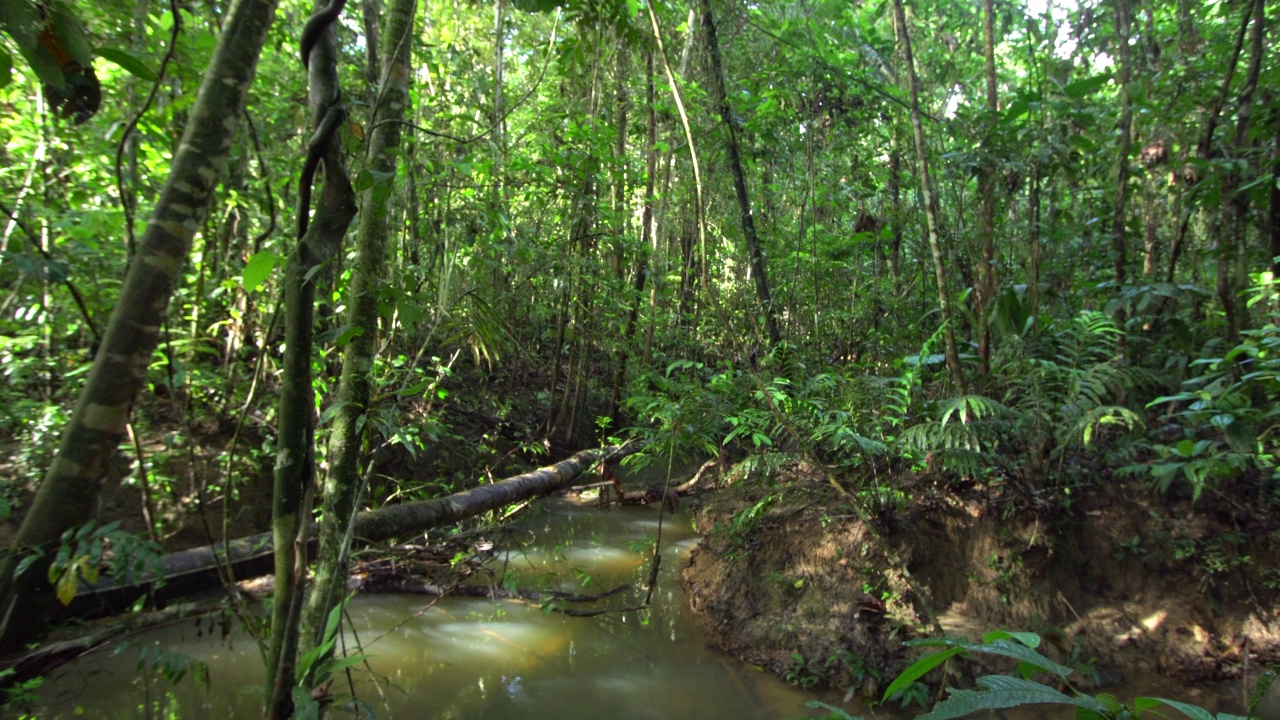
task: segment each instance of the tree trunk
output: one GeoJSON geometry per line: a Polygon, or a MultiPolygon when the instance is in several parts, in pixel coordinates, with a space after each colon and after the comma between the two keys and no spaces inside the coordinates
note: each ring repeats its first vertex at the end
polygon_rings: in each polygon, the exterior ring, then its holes
{"type": "MultiPolygon", "coordinates": [[[[268,702],[266,715],[269,719],[283,720],[293,714],[292,698],[306,563],[305,519],[314,482],[314,407],[311,371],[315,306],[316,269],[338,254],[343,237],[356,211],[354,193],[345,169],[337,128],[345,114],[341,107],[336,62],[336,46],[333,30],[338,18],[333,18],[321,33],[308,57],[309,101],[315,133],[307,152],[311,170],[318,159],[322,159],[325,177],[314,221],[309,223],[310,208],[306,203],[312,179],[305,166],[300,185],[298,242],[289,259],[284,279],[286,347],[282,365],[272,527],[274,540],[276,580],[267,673],[268,702]]],[[[318,0],[317,13],[330,5],[329,0],[318,0]]]]}
{"type": "Polygon", "coordinates": [[[931,184],[919,105],[918,80],[915,71],[909,34],[902,0],[893,0],[893,10],[907,72],[910,100],[911,121],[917,154],[917,162],[926,217],[927,229],[939,296],[939,301],[944,327],[945,358],[958,394],[964,396],[967,391],[955,341],[952,321],[953,316],[940,245],[936,201],[931,184]]]}
{"type": "MultiPolygon", "coordinates": [[[[1247,268],[1244,263],[1247,245],[1246,239],[1250,202],[1249,193],[1240,188],[1250,185],[1251,178],[1240,173],[1252,173],[1252,164],[1244,162],[1242,171],[1232,172],[1228,180],[1232,201],[1232,221],[1230,230],[1220,234],[1222,245],[1218,262],[1218,293],[1223,305],[1227,321],[1226,338],[1229,344],[1238,343],[1240,331],[1248,326],[1247,304],[1239,302],[1239,296],[1245,287],[1247,268]]],[[[1237,125],[1233,142],[1235,156],[1242,159],[1248,157],[1254,93],[1258,84],[1265,47],[1265,0],[1254,0],[1251,38],[1251,59],[1237,107],[1237,125]]]]}
{"type": "MultiPolygon", "coordinates": [[[[1119,122],[1120,137],[1116,175],[1117,182],[1112,221],[1112,246],[1115,292],[1122,295],[1127,281],[1127,249],[1126,226],[1127,195],[1129,180],[1129,166],[1132,143],[1132,103],[1130,82],[1131,78],[1130,21],[1128,0],[1116,0],[1116,18],[1115,23],[1121,102],[1121,110],[1119,122]]],[[[1117,355],[1123,359],[1125,352],[1127,310],[1120,304],[1116,312],[1116,320],[1121,332],[1117,339],[1117,355]]]]}
{"type": "MultiPolygon", "coordinates": [[[[553,492],[571,484],[592,467],[602,462],[613,463],[644,448],[644,442],[631,442],[623,445],[584,450],[559,463],[442,498],[403,504],[362,512],[356,516],[351,534],[353,544],[368,544],[409,537],[510,504],[553,492]]],[[[70,610],[81,615],[101,616],[126,611],[141,594],[153,596],[161,603],[186,596],[219,584],[218,564],[230,565],[236,578],[243,580],[270,574],[272,570],[273,534],[268,532],[213,545],[193,548],[162,557],[163,578],[148,576],[122,583],[106,578],[77,596],[70,610]],[[161,578],[164,585],[155,585],[161,578]]]]}
{"type": "Polygon", "coordinates": [[[995,235],[996,195],[995,186],[996,164],[992,155],[994,128],[999,119],[997,115],[998,109],[997,84],[994,51],[994,19],[993,0],[984,0],[984,43],[986,94],[989,127],[984,149],[984,157],[979,179],[981,202],[980,230],[981,254],[976,302],[979,343],[978,350],[979,373],[984,376],[989,372],[992,340],[989,315],[995,295],[997,281],[995,273],[995,235]]]}
{"type": "Polygon", "coordinates": [[[740,220],[747,245],[750,265],[757,296],[764,312],[765,331],[771,345],[779,344],[782,338],[766,272],[765,259],[756,230],[741,160],[741,155],[731,109],[728,102],[716,28],[709,0],[699,0],[702,17],[702,25],[706,35],[707,51],[711,67],[711,97],[720,115],[726,131],[730,170],[733,177],[739,208],[740,220]]]}
{"type": "Polygon", "coordinates": [[[212,195],[226,164],[234,133],[256,70],[257,61],[277,4],[274,0],[237,0],[230,9],[171,166],[171,170],[127,274],[90,374],[44,479],[0,569],[0,650],[18,649],[39,630],[46,610],[55,600],[46,572],[63,532],[89,521],[110,459],[123,436],[132,401],[145,382],[147,370],[196,229],[202,226],[212,195]],[[20,577],[14,577],[14,569],[34,551],[42,554],[20,577]]]}
{"type": "Polygon", "coordinates": [[[1269,228],[1268,266],[1272,274],[1273,280],[1280,279],[1280,97],[1273,100],[1274,109],[1275,139],[1273,146],[1272,175],[1272,181],[1269,192],[1269,212],[1268,216],[1269,228]]]}
{"type": "Polygon", "coordinates": [[[323,516],[330,521],[321,525],[313,588],[302,622],[302,653],[321,643],[326,620],[333,607],[339,602],[347,580],[346,559],[351,540],[350,530],[364,488],[360,463],[369,406],[378,327],[378,291],[385,264],[386,246],[390,231],[390,194],[381,184],[395,177],[401,139],[401,120],[405,119],[408,100],[408,85],[412,72],[413,18],[417,0],[391,0],[384,25],[388,44],[383,50],[377,104],[372,114],[367,167],[376,175],[389,178],[364,191],[360,204],[362,209],[357,236],[357,254],[350,281],[347,326],[363,330],[346,344],[328,457],[332,465],[324,487],[323,516]]]}

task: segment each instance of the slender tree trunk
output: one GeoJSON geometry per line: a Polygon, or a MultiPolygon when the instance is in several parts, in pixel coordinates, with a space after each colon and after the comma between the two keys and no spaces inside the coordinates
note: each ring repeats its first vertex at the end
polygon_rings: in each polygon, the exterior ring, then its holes
{"type": "Polygon", "coordinates": [[[639,257],[636,268],[630,310],[623,334],[623,342],[619,352],[611,402],[611,429],[620,429],[622,419],[620,409],[621,393],[626,381],[627,359],[634,354],[633,342],[645,285],[648,279],[651,250],[655,177],[658,153],[657,146],[657,122],[653,51],[650,45],[646,50],[646,103],[647,113],[645,193],[642,210],[641,242],[639,248],[639,257]]]}
{"type": "MultiPolygon", "coordinates": [[[[351,528],[364,488],[361,467],[363,429],[367,427],[378,326],[378,291],[385,264],[386,247],[390,234],[390,193],[377,186],[364,190],[357,236],[357,254],[350,281],[347,326],[362,329],[344,348],[342,373],[336,403],[339,408],[333,424],[328,453],[331,468],[324,487],[323,516],[330,520],[321,525],[313,589],[303,619],[302,651],[308,650],[320,643],[329,611],[339,603],[347,578],[346,558],[352,538],[351,528]]],[[[391,0],[385,23],[387,47],[382,48],[382,67],[377,95],[381,100],[372,112],[367,168],[384,177],[395,178],[401,139],[401,120],[405,119],[408,102],[408,86],[412,73],[413,21],[417,0],[391,0]]]]}
{"type": "MultiPolygon", "coordinates": [[[[1116,0],[1116,16],[1115,25],[1118,56],[1121,109],[1119,124],[1120,136],[1116,174],[1117,182],[1112,221],[1112,251],[1114,267],[1114,281],[1117,293],[1122,294],[1127,281],[1127,250],[1126,225],[1127,197],[1130,173],[1129,167],[1132,144],[1131,51],[1130,46],[1130,11],[1128,0],[1116,0]]],[[[1121,331],[1117,340],[1117,354],[1123,359],[1125,350],[1127,310],[1121,304],[1116,311],[1117,324],[1121,331]]]]}
{"type": "Polygon", "coordinates": [[[1029,184],[1028,217],[1030,250],[1028,264],[1027,296],[1033,330],[1039,323],[1040,305],[1040,272],[1042,249],[1041,235],[1042,231],[1041,215],[1042,205],[1039,168],[1033,164],[1029,184]]]}
{"type": "Polygon", "coordinates": [[[1273,279],[1280,280],[1280,95],[1272,101],[1274,109],[1274,128],[1275,138],[1273,146],[1272,173],[1272,181],[1270,185],[1269,196],[1268,228],[1269,234],[1268,263],[1273,279]]]}
{"type": "MultiPolygon", "coordinates": [[[[275,591],[267,671],[268,701],[266,715],[270,720],[284,720],[293,714],[292,698],[306,567],[305,519],[314,482],[314,407],[311,370],[315,308],[316,268],[338,255],[344,235],[356,211],[354,192],[347,175],[336,127],[344,116],[338,82],[333,18],[311,50],[309,60],[309,101],[315,133],[308,151],[308,162],[314,162],[314,154],[321,153],[325,177],[314,218],[308,223],[311,207],[299,202],[299,238],[287,266],[284,279],[286,347],[282,365],[272,527],[275,553],[275,591]]],[[[305,171],[300,187],[300,201],[307,198],[311,179],[305,171]]],[[[318,0],[317,12],[329,6],[329,0],[318,0]]]]}
{"type": "Polygon", "coordinates": [[[995,220],[997,199],[995,190],[996,164],[992,156],[995,125],[998,121],[998,106],[997,83],[994,50],[994,19],[993,0],[984,0],[984,45],[986,92],[988,116],[988,141],[984,143],[985,157],[979,179],[981,202],[980,232],[981,244],[981,258],[979,266],[979,285],[976,297],[979,342],[978,351],[979,373],[984,376],[989,372],[992,338],[989,314],[992,308],[997,282],[995,267],[995,220]]]}
{"type": "MultiPolygon", "coordinates": [[[[1210,110],[1203,135],[1197,146],[1197,154],[1202,161],[1210,159],[1216,154],[1213,150],[1213,142],[1221,111],[1228,99],[1233,78],[1239,62],[1247,29],[1252,19],[1254,9],[1251,3],[1243,17],[1241,24],[1237,32],[1231,56],[1221,88],[1210,110]]],[[[1196,204],[1195,199],[1201,185],[1197,183],[1189,192],[1182,218],[1171,246],[1170,257],[1166,272],[1166,282],[1173,282],[1177,265],[1185,246],[1191,218],[1196,204]]],[[[1183,41],[1193,39],[1198,43],[1198,36],[1189,15],[1184,15],[1185,4],[1180,2],[1179,9],[1180,18],[1185,24],[1183,30],[1183,41]]]]}
{"type": "Polygon", "coordinates": [[[123,436],[131,405],[146,376],[173,290],[179,280],[196,229],[203,225],[209,202],[227,162],[233,137],[276,6],[275,0],[240,0],[232,5],[154,211],[126,277],[87,381],[60,441],[59,449],[0,568],[0,651],[18,649],[41,629],[46,609],[55,601],[46,571],[64,532],[90,520],[110,460],[123,436]],[[17,565],[34,552],[42,554],[20,577],[13,577],[17,565]]]}
{"type": "MultiPolygon", "coordinates": [[[[1217,276],[1219,297],[1222,302],[1227,322],[1226,339],[1231,344],[1238,342],[1240,331],[1248,325],[1246,304],[1239,302],[1239,294],[1244,288],[1247,270],[1244,264],[1249,207],[1249,193],[1241,190],[1252,179],[1233,171],[1229,180],[1232,216],[1229,230],[1218,235],[1220,241],[1217,276]]],[[[1251,59],[1237,107],[1237,125],[1232,145],[1236,158],[1245,158],[1251,143],[1249,138],[1253,106],[1253,96],[1259,80],[1265,40],[1265,13],[1264,0],[1254,0],[1251,38],[1251,59]]],[[[1251,164],[1243,163],[1245,173],[1250,173],[1251,164]]]]}
{"type": "Polygon", "coordinates": [[[897,144],[897,133],[896,126],[890,132],[889,169],[889,177],[888,181],[892,206],[892,216],[890,220],[892,231],[890,262],[891,271],[894,277],[895,288],[901,281],[901,255],[903,235],[902,228],[901,184],[901,159],[897,144]]]}
{"type": "Polygon", "coordinates": [[[771,345],[779,344],[782,338],[767,276],[764,254],[756,230],[742,164],[741,155],[731,109],[728,102],[719,46],[710,0],[699,0],[702,17],[702,25],[706,35],[707,51],[711,67],[711,95],[726,131],[730,170],[733,177],[739,208],[740,220],[747,245],[750,265],[757,296],[764,312],[765,331],[771,345]]]}
{"type": "Polygon", "coordinates": [[[927,230],[939,296],[939,302],[944,326],[944,341],[946,362],[959,395],[966,395],[967,391],[953,331],[953,315],[945,273],[939,236],[936,199],[931,185],[919,103],[919,92],[911,46],[902,0],[893,0],[893,11],[907,72],[911,110],[911,119],[917,155],[917,162],[926,218],[927,230]]]}

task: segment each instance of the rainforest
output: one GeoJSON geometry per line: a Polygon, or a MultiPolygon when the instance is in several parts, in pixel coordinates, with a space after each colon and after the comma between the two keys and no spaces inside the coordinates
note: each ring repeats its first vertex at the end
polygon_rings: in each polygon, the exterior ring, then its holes
{"type": "Polygon", "coordinates": [[[19,718],[431,717],[448,718],[1239,718],[1280,719],[1280,373],[1280,56],[1269,32],[1280,14],[1259,0],[6,0],[0,3],[0,665],[0,713],[19,718]]]}

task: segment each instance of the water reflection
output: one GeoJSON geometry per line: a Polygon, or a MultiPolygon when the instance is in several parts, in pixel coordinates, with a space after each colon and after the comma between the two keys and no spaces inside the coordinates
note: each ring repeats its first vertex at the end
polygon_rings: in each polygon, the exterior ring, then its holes
{"type": "MultiPolygon", "coordinates": [[[[383,595],[355,597],[348,609],[353,624],[341,641],[348,651],[361,646],[370,659],[353,673],[352,684],[335,683],[334,693],[356,696],[384,718],[502,719],[651,718],[783,718],[804,715],[805,694],[703,647],[675,578],[695,539],[687,518],[664,519],[662,572],[651,613],[612,614],[591,618],[570,617],[528,604],[472,599],[383,595]]],[[[65,668],[45,686],[43,717],[159,718],[260,718],[262,660],[254,643],[234,632],[227,643],[185,624],[148,635],[121,653],[99,652],[65,668]],[[209,664],[211,685],[206,692],[188,678],[175,687],[153,677],[149,682],[135,676],[139,643],[163,646],[209,664]]],[[[493,565],[508,576],[495,579],[522,588],[551,588],[591,595],[624,583],[637,587],[648,578],[650,549],[644,543],[658,533],[657,510],[647,508],[599,509],[555,501],[523,522],[523,535],[537,538],[535,547],[501,549],[493,565]]],[[[611,608],[640,604],[640,589],[604,600],[611,608]]]]}

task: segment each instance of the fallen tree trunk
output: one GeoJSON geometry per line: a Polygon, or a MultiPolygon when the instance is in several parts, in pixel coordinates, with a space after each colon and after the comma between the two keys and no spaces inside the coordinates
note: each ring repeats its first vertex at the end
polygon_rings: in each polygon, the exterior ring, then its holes
{"type": "MultiPolygon", "coordinates": [[[[645,443],[631,442],[626,444],[582,451],[556,464],[442,498],[396,505],[360,513],[355,522],[355,539],[366,544],[419,534],[436,527],[460,521],[506,505],[549,493],[568,486],[588,469],[600,462],[611,463],[642,449],[645,443]]],[[[102,615],[122,612],[147,593],[156,605],[218,585],[220,568],[227,568],[237,581],[270,574],[273,568],[271,533],[262,533],[222,544],[199,547],[163,556],[161,573],[122,583],[107,578],[78,594],[68,610],[73,615],[102,615]]]]}

